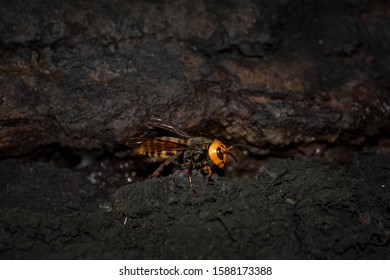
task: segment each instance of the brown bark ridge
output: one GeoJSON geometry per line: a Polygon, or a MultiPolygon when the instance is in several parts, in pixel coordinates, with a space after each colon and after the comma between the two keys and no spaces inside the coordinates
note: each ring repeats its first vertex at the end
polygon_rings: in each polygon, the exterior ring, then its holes
{"type": "Polygon", "coordinates": [[[356,1],[345,3],[326,1],[311,4],[304,1],[255,1],[237,2],[184,1],[170,3],[145,1],[52,1],[37,0],[28,2],[10,1],[2,3],[0,19],[0,157],[26,154],[41,145],[56,143],[66,147],[85,149],[112,147],[125,143],[127,137],[144,134],[145,121],[153,116],[168,120],[195,134],[202,134],[209,137],[221,137],[233,143],[245,143],[256,154],[267,154],[276,147],[299,147],[307,154],[324,152],[322,147],[336,145],[353,145],[362,146],[368,143],[383,145],[388,143],[390,115],[389,84],[390,47],[389,26],[389,8],[381,1],[356,1]]]}

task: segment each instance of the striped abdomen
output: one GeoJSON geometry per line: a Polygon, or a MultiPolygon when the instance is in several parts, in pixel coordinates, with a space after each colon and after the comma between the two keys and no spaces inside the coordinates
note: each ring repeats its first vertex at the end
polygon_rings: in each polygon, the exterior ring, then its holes
{"type": "Polygon", "coordinates": [[[180,138],[174,137],[169,137],[166,136],[162,137],[158,137],[149,139],[145,139],[139,142],[139,145],[137,149],[138,154],[161,159],[165,159],[176,154],[178,151],[182,151],[187,149],[187,141],[180,138]]]}

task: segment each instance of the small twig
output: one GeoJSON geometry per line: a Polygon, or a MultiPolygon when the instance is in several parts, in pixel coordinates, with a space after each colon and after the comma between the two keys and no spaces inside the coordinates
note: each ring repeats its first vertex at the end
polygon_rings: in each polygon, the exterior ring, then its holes
{"type": "Polygon", "coordinates": [[[215,215],[215,218],[221,222],[221,223],[224,227],[227,232],[229,237],[235,242],[237,242],[237,240],[232,234],[230,229],[225,222],[223,217],[222,217],[221,213],[219,213],[215,215]]]}

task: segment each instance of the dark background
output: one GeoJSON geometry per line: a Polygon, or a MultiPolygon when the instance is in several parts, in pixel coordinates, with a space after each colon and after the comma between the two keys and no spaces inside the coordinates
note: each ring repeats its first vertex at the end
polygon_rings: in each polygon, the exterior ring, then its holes
{"type": "Polygon", "coordinates": [[[390,109],[389,90],[390,5],[388,1],[140,1],[0,1],[0,259],[80,259],[115,258],[186,259],[387,259],[390,253],[389,154],[390,109]],[[148,125],[148,119],[157,117],[177,125],[192,135],[219,139],[225,143],[243,145],[233,151],[238,160],[236,165],[233,160],[211,183],[195,171],[194,184],[200,196],[193,196],[187,186],[186,171],[179,168],[168,168],[161,178],[143,180],[159,165],[151,160],[140,158],[126,145],[126,139],[162,134],[148,125]]]}

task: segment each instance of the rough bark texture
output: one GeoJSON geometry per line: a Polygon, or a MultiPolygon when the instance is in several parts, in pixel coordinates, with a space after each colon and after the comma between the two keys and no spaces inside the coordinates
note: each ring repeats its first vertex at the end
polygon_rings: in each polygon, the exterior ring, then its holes
{"type": "Polygon", "coordinates": [[[17,160],[0,161],[1,184],[8,186],[0,189],[0,259],[120,259],[124,258],[171,259],[389,259],[390,236],[389,199],[389,156],[356,154],[350,164],[340,172],[320,161],[306,160],[272,160],[255,176],[246,179],[221,177],[215,177],[214,183],[209,183],[199,174],[193,179],[200,196],[195,196],[188,190],[185,173],[148,180],[120,188],[110,200],[103,195],[102,188],[91,183],[83,173],[58,168],[49,163],[26,165],[17,160]]]}
{"type": "Polygon", "coordinates": [[[390,165],[389,148],[390,106],[389,94],[390,84],[390,9],[387,1],[189,1],[132,1],[118,0],[72,1],[42,0],[24,1],[2,1],[0,8],[0,259],[108,259],[131,258],[174,259],[388,259],[390,247],[390,165]],[[242,143],[249,152],[246,156],[236,148],[237,164],[223,176],[214,175],[212,183],[195,172],[194,186],[200,195],[194,197],[187,187],[186,171],[167,169],[161,178],[133,182],[152,173],[148,162],[124,155],[130,149],[124,145],[128,137],[147,135],[147,120],[156,117],[172,122],[195,136],[216,137],[229,144],[242,143]],[[298,154],[316,156],[299,159],[272,159],[264,165],[264,160],[277,156],[294,156],[298,154]],[[336,161],[332,165],[320,157],[336,161]]]}
{"type": "Polygon", "coordinates": [[[330,145],[363,145],[369,142],[386,142],[389,125],[389,57],[390,41],[388,28],[390,24],[388,6],[382,1],[319,2],[301,1],[283,1],[271,4],[267,1],[225,2],[203,1],[158,2],[142,1],[2,1],[0,21],[0,103],[0,156],[23,155],[35,149],[38,145],[56,143],[62,146],[86,149],[112,147],[125,142],[126,137],[143,134],[145,119],[155,116],[171,121],[196,134],[201,133],[247,144],[255,154],[268,154],[273,147],[304,147],[305,153],[321,153],[330,145]]]}

